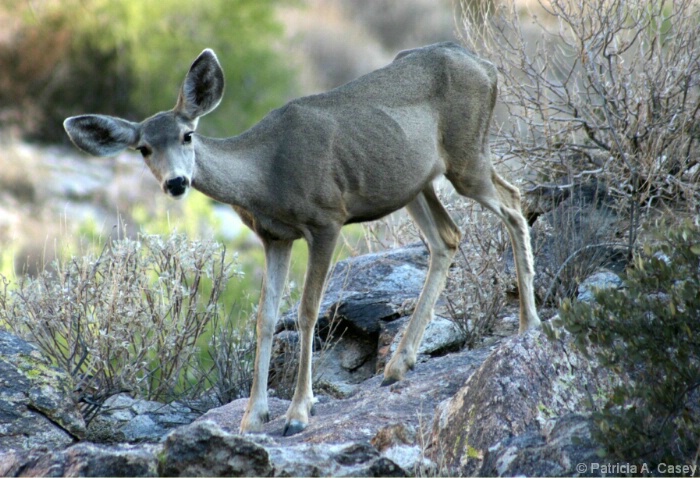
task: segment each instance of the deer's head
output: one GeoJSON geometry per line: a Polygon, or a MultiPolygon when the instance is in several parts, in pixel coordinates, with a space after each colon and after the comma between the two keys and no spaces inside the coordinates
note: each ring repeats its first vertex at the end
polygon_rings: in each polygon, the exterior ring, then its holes
{"type": "Polygon", "coordinates": [[[223,95],[224,85],[223,71],[213,51],[206,49],[194,61],[182,85],[176,105],[172,110],[159,113],[138,123],[106,115],[84,115],[67,118],[64,122],[64,127],[73,143],[81,150],[97,156],[112,156],[127,148],[132,148],[140,151],[147,165],[161,185],[165,193],[175,198],[182,198],[193,183],[195,171],[194,133],[199,118],[217,107],[223,95]]]}

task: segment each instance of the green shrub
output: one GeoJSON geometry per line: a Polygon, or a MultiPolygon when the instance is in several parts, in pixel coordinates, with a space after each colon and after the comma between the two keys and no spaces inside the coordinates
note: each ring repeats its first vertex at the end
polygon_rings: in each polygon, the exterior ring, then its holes
{"type": "Polygon", "coordinates": [[[201,392],[209,378],[200,373],[201,343],[211,331],[210,324],[228,324],[220,299],[230,279],[236,275],[236,264],[227,259],[224,247],[212,241],[188,241],[182,234],[163,238],[153,235],[140,235],[137,240],[122,239],[110,241],[101,253],[56,262],[33,279],[25,278],[13,286],[3,277],[4,286],[0,291],[0,323],[35,344],[58,365],[70,373],[81,400],[97,407],[110,395],[124,391],[147,399],[170,400],[201,392]]]}
{"type": "Polygon", "coordinates": [[[690,463],[696,456],[700,439],[700,342],[697,335],[700,331],[700,227],[696,224],[687,223],[675,229],[662,225],[660,241],[645,246],[635,257],[633,265],[626,273],[623,289],[596,291],[594,304],[565,301],[555,326],[563,327],[572,334],[575,346],[585,354],[595,356],[602,366],[618,374],[621,380],[604,408],[594,412],[598,438],[611,454],[628,462],[665,463],[690,463]]]}
{"type": "Polygon", "coordinates": [[[282,28],[275,19],[275,8],[278,3],[273,0],[212,0],[194,5],[183,0],[142,1],[138,0],[63,0],[42,2],[31,7],[25,2],[0,2],[0,19],[4,12],[20,20],[10,41],[0,44],[0,101],[4,106],[0,111],[0,118],[5,124],[14,122],[32,138],[46,142],[66,140],[61,121],[67,116],[90,112],[116,115],[139,121],[157,111],[173,108],[179,87],[191,62],[206,46],[215,49],[225,71],[227,83],[226,97],[219,108],[201,127],[206,135],[232,135],[251,125],[289,96],[294,84],[289,67],[272,47],[282,34],[282,28]]]}

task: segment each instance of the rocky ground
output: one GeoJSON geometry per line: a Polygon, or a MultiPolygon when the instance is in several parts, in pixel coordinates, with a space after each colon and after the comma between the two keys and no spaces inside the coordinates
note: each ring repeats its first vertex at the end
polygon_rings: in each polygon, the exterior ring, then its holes
{"type": "MultiPolygon", "coordinates": [[[[322,310],[321,324],[333,315],[345,333],[339,341],[327,335],[315,357],[317,405],[309,427],[298,435],[283,438],[284,414],[289,402],[281,398],[271,398],[271,419],[261,434],[239,435],[237,431],[247,399],[241,399],[201,415],[183,404],[164,405],[115,395],[105,407],[105,413],[87,429],[73,403],[65,373],[50,366],[32,346],[6,333],[0,334],[0,473],[4,476],[405,476],[428,475],[576,475],[578,463],[599,462],[597,445],[591,439],[586,403],[592,389],[602,394],[610,385],[608,377],[573,351],[564,339],[550,342],[539,330],[525,335],[492,336],[475,349],[455,352],[450,340],[455,336],[436,326],[425,338],[434,345],[423,349],[420,361],[406,379],[389,387],[381,387],[379,371],[393,338],[386,335],[394,323],[398,332],[411,307],[402,294],[411,296],[425,274],[425,251],[422,244],[407,248],[348,260],[335,269],[322,310]]],[[[287,319],[282,319],[277,338],[287,343],[295,332],[287,319]]],[[[614,275],[598,276],[599,283],[615,286],[614,275]]],[[[285,355],[283,361],[293,364],[294,355],[285,355]]]]}

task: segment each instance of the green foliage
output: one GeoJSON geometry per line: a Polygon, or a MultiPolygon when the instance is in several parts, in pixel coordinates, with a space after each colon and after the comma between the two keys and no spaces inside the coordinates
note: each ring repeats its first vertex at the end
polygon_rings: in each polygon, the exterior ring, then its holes
{"type": "Polygon", "coordinates": [[[626,274],[625,287],[618,290],[600,290],[595,295],[595,304],[565,301],[561,311],[561,317],[555,325],[562,326],[573,335],[575,346],[585,354],[595,356],[602,366],[621,376],[621,383],[610,397],[604,409],[594,413],[598,437],[611,453],[620,459],[661,463],[690,463],[700,441],[700,342],[696,336],[700,331],[700,227],[696,224],[686,223],[678,228],[660,227],[660,240],[652,245],[647,245],[636,255],[633,266],[626,274]]]}
{"type": "Polygon", "coordinates": [[[44,140],[63,139],[61,121],[68,115],[90,112],[119,115],[137,120],[174,106],[179,87],[190,64],[203,49],[209,47],[215,50],[225,71],[227,83],[226,97],[219,108],[203,126],[203,134],[231,135],[248,127],[289,96],[295,85],[289,68],[271,47],[282,34],[282,29],[275,19],[275,7],[280,3],[273,0],[212,0],[194,5],[183,0],[142,1],[138,0],[63,0],[45,2],[31,10],[21,3],[3,7],[23,19],[15,41],[0,49],[0,82],[9,104],[31,102],[41,97],[42,103],[33,104],[35,118],[21,118],[22,126],[44,140]]]}

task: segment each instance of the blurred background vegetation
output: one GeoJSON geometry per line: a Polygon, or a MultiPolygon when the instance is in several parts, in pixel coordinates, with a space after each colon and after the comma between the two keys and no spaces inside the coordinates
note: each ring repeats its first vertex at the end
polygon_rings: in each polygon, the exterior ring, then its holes
{"type": "Polygon", "coordinates": [[[12,37],[0,43],[0,96],[2,123],[18,125],[26,138],[43,142],[66,142],[61,125],[64,118],[79,111],[112,114],[139,121],[145,117],[173,106],[180,83],[190,63],[203,48],[210,47],[216,51],[225,69],[229,96],[203,127],[205,134],[221,135],[246,128],[294,90],[294,75],[279,53],[270,48],[282,35],[282,26],[275,18],[275,8],[280,2],[272,0],[214,0],[194,5],[183,0],[142,1],[76,0],[19,1],[5,0],[0,4],[6,18],[12,18],[11,27],[5,34],[12,37]]]}
{"type": "Polygon", "coordinates": [[[61,120],[77,112],[99,112],[138,120],[173,106],[177,90],[191,61],[205,47],[213,48],[221,60],[227,79],[226,99],[202,126],[204,135],[229,135],[251,126],[271,109],[291,97],[344,83],[389,61],[398,50],[441,40],[454,39],[454,7],[452,0],[371,1],[325,0],[213,0],[195,6],[183,0],[140,1],[132,0],[0,0],[0,129],[12,128],[27,139],[44,143],[66,143],[61,120]]]}

